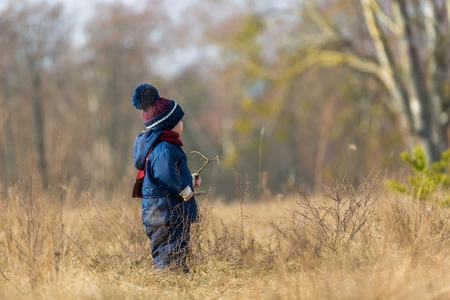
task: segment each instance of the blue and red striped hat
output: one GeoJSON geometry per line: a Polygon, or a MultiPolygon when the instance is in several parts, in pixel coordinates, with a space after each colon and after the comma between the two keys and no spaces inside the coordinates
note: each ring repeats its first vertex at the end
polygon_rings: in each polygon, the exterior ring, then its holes
{"type": "Polygon", "coordinates": [[[160,96],[158,90],[152,85],[144,83],[138,86],[135,90],[132,100],[134,106],[138,109],[143,110],[143,121],[147,129],[160,130],[170,130],[174,128],[183,117],[184,113],[180,105],[176,101],[161,97],[160,96]]]}

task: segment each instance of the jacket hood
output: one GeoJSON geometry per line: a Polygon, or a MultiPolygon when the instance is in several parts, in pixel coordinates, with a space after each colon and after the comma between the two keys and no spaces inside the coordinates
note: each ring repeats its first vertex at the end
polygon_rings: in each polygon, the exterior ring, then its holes
{"type": "Polygon", "coordinates": [[[161,134],[163,130],[154,131],[156,130],[147,130],[138,134],[135,140],[134,147],[134,157],[133,155],[134,162],[134,166],[139,170],[144,170],[145,166],[145,162],[150,149],[154,146],[157,139],[161,134]]]}

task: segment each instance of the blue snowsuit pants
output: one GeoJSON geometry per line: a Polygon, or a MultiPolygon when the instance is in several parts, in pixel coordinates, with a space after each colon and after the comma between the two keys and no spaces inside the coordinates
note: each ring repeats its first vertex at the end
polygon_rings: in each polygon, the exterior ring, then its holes
{"type": "Polygon", "coordinates": [[[146,226],[146,231],[151,243],[151,249],[153,260],[153,265],[155,269],[165,269],[167,268],[171,270],[181,271],[185,273],[189,273],[189,269],[186,263],[187,256],[189,252],[188,246],[190,238],[190,222],[182,222],[184,223],[165,225],[158,225],[146,226]]]}

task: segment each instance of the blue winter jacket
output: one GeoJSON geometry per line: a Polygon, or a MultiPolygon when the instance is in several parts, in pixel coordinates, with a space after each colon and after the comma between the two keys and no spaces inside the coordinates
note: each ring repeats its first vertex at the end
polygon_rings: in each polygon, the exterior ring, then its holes
{"type": "Polygon", "coordinates": [[[187,158],[181,147],[166,141],[156,141],[162,131],[147,130],[137,135],[134,146],[134,165],[139,170],[143,170],[145,165],[145,161],[149,151],[153,147],[146,166],[145,175],[142,192],[143,197],[142,204],[142,220],[144,226],[178,224],[186,221],[195,223],[198,219],[198,209],[194,196],[187,202],[178,194],[188,186],[194,191],[192,176],[187,164],[187,158]]]}

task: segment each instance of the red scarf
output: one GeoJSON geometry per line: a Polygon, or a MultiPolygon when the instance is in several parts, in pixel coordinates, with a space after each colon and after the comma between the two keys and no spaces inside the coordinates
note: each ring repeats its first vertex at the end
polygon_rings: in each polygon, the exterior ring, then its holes
{"type": "MultiPolygon", "coordinates": [[[[132,197],[135,198],[141,198],[143,197],[142,192],[143,183],[145,175],[146,166],[149,156],[152,151],[154,147],[153,145],[150,150],[145,161],[144,168],[143,170],[138,170],[135,182],[133,186],[132,193],[132,197]]],[[[161,134],[156,140],[155,144],[160,141],[166,141],[171,143],[175,145],[183,146],[183,142],[179,139],[179,134],[173,131],[169,130],[164,130],[161,134]]]]}
{"type": "Polygon", "coordinates": [[[174,131],[170,130],[166,130],[161,133],[161,134],[157,139],[156,141],[166,141],[176,145],[183,146],[183,142],[180,139],[180,138],[179,134],[174,131]]]}

